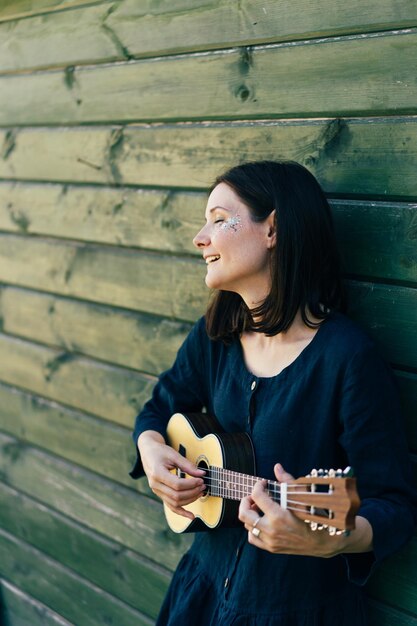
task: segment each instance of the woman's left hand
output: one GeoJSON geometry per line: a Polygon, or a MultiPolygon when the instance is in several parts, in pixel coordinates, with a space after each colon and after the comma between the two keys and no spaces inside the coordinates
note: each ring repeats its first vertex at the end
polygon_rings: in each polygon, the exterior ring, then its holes
{"type": "MultiPolygon", "coordinates": [[[[239,512],[239,518],[244,524],[248,532],[248,540],[252,545],[272,553],[291,554],[324,557],[331,557],[341,552],[341,536],[331,536],[325,531],[317,531],[313,532],[308,524],[294,516],[290,511],[284,509],[270,498],[262,481],[258,482],[255,486],[251,495],[241,501],[239,512]],[[260,533],[252,534],[255,526],[260,533]]],[[[292,476],[285,471],[279,463],[273,468],[278,482],[287,482],[293,480],[292,476]]]]}

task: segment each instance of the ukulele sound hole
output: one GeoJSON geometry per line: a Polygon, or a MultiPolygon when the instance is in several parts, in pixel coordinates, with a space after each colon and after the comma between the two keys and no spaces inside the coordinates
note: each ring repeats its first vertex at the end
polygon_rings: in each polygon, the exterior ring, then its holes
{"type": "Polygon", "coordinates": [[[206,475],[203,478],[206,484],[206,488],[201,497],[203,498],[209,495],[209,489],[210,479],[208,473],[209,475],[209,464],[207,459],[203,457],[200,457],[197,461],[196,465],[200,469],[206,471],[206,475]]]}

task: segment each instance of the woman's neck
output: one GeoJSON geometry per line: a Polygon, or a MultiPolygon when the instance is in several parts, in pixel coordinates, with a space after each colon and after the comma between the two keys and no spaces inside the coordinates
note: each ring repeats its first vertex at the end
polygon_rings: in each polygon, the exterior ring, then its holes
{"type": "MultiPolygon", "coordinates": [[[[256,376],[263,377],[271,377],[277,375],[286,367],[296,360],[301,353],[313,339],[319,328],[310,328],[303,321],[299,310],[289,329],[271,337],[252,331],[242,333],[241,338],[241,342],[245,364],[248,370],[256,376]]],[[[312,322],[320,322],[316,318],[309,316],[312,322]]]]}

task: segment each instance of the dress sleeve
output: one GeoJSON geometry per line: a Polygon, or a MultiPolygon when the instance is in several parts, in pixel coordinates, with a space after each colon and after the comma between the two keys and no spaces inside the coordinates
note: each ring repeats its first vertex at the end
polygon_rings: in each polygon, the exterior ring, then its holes
{"type": "Polygon", "coordinates": [[[373,530],[373,552],[358,554],[345,554],[349,578],[354,583],[364,585],[378,563],[397,550],[411,538],[417,519],[417,494],[413,486],[403,419],[401,414],[396,386],[392,372],[373,346],[368,346],[352,357],[347,368],[341,402],[342,433],[340,441],[357,478],[357,485],[361,503],[358,514],[368,520],[373,530]]]}
{"type": "Polygon", "coordinates": [[[201,318],[195,325],[179,350],[173,366],[168,370],[161,374],[155,387],[151,398],[145,405],[136,418],[134,429],[132,435],[136,451],[136,461],[130,472],[130,476],[135,479],[139,478],[145,474],[137,447],[137,440],[140,434],[148,430],[155,430],[165,437],[167,423],[174,412],[188,411],[199,412],[206,403],[206,388],[204,370],[204,362],[202,344],[206,335],[204,318],[201,318]]]}

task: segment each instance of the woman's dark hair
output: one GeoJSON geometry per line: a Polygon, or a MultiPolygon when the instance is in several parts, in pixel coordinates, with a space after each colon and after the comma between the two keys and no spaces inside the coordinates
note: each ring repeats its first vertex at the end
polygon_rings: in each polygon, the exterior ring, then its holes
{"type": "Polygon", "coordinates": [[[301,165],[295,162],[258,161],[245,163],[234,167],[217,177],[212,186],[211,191],[220,183],[226,183],[250,209],[252,219],[256,222],[263,222],[274,209],[277,241],[271,253],[271,269],[272,283],[270,292],[263,303],[250,311],[239,294],[222,290],[215,292],[206,313],[207,330],[210,338],[227,342],[245,330],[251,330],[272,336],[288,329],[300,308],[303,321],[308,327],[315,327],[321,322],[315,323],[308,318],[308,313],[322,321],[333,311],[346,309],[346,300],[341,278],[341,263],[335,236],[330,208],[324,193],[313,175],[301,165]]]}

